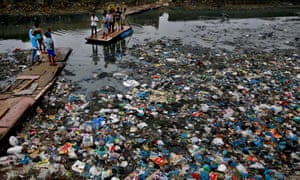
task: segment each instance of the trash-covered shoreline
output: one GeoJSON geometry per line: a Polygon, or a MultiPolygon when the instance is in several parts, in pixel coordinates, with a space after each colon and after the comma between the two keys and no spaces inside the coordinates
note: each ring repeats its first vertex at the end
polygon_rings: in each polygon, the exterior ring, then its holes
{"type": "Polygon", "coordinates": [[[112,87],[95,91],[91,97],[76,93],[76,85],[66,82],[63,77],[59,79],[52,91],[47,94],[36,109],[36,113],[25,122],[23,130],[9,138],[10,147],[7,151],[7,155],[0,157],[0,172],[3,179],[79,179],[227,179],[285,179],[300,176],[299,132],[300,112],[299,67],[300,55],[297,49],[265,51],[249,50],[242,53],[183,45],[179,40],[162,40],[134,46],[130,52],[136,59],[130,62],[126,61],[119,62],[119,66],[132,66],[132,72],[125,71],[112,74],[112,78],[119,79],[125,88],[129,89],[128,93],[121,93],[112,87]]]}

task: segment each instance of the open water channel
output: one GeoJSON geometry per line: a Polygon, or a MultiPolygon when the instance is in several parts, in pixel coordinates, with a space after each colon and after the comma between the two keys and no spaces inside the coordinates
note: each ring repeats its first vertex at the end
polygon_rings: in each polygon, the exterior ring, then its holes
{"type": "MultiPolygon", "coordinates": [[[[6,17],[1,17],[0,44],[0,52],[8,55],[17,48],[22,49],[30,49],[30,43],[27,36],[27,31],[32,24],[34,19],[38,19],[41,23],[40,27],[45,31],[50,27],[52,28],[54,42],[56,47],[71,47],[73,51],[64,70],[64,77],[82,87],[79,91],[87,93],[104,87],[108,85],[113,86],[122,91],[124,88],[118,81],[105,77],[105,73],[112,73],[122,71],[124,67],[120,68],[117,62],[132,61],[138,59],[131,56],[128,50],[135,51],[135,45],[141,45],[145,43],[162,39],[178,40],[182,42],[180,46],[185,45],[195,46],[214,49],[225,49],[230,51],[242,53],[247,49],[270,51],[276,49],[299,49],[299,41],[300,18],[296,14],[300,11],[296,9],[279,9],[271,10],[267,9],[253,10],[187,10],[175,8],[163,8],[145,12],[127,17],[127,23],[133,27],[134,33],[125,39],[109,45],[98,45],[86,44],[84,38],[90,33],[89,24],[89,14],[66,16],[32,17],[20,17],[13,19],[6,17]],[[229,19],[223,19],[221,14],[227,14],[229,19]]],[[[101,13],[97,13],[100,19],[101,13]]]]}

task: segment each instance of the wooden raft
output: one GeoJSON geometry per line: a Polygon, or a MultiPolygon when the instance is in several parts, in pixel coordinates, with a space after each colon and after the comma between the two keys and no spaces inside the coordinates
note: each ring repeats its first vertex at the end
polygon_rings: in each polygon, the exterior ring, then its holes
{"type": "Polygon", "coordinates": [[[97,32],[97,36],[89,36],[85,38],[88,41],[86,42],[93,43],[106,43],[111,42],[120,38],[121,38],[121,36],[130,31],[132,31],[132,27],[128,26],[123,26],[123,29],[120,31],[116,31],[108,35],[107,38],[103,38],[103,30],[101,30],[97,32]]]}

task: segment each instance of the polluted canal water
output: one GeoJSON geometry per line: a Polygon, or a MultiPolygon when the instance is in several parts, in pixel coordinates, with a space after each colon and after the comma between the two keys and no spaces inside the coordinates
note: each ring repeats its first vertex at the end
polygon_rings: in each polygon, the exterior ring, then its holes
{"type": "MultiPolygon", "coordinates": [[[[299,87],[300,73],[299,35],[300,21],[299,16],[279,17],[232,18],[224,20],[219,17],[209,17],[200,16],[192,20],[173,20],[171,9],[167,11],[155,10],[128,17],[128,21],[135,31],[130,37],[111,45],[97,45],[85,44],[84,37],[90,32],[88,27],[82,27],[83,22],[73,22],[79,26],[68,29],[60,29],[60,24],[50,24],[57,29],[52,33],[57,47],[69,47],[73,49],[65,69],[52,90],[43,98],[33,114],[24,120],[23,127],[9,137],[9,144],[0,160],[0,176],[7,179],[179,179],[298,179],[300,174],[299,134],[300,112],[300,91],[299,87]]],[[[30,48],[29,43],[16,40],[0,40],[1,61],[8,66],[17,53],[12,50],[30,48]]],[[[10,78],[1,79],[2,85],[13,81],[13,76],[2,73],[10,78]]],[[[25,59],[18,67],[28,68],[25,59]]]]}

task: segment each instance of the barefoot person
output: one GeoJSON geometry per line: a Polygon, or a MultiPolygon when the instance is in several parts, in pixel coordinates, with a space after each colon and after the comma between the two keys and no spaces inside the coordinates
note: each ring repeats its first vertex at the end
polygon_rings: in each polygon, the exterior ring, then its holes
{"type": "Polygon", "coordinates": [[[90,24],[91,28],[91,35],[93,38],[93,35],[97,36],[97,29],[98,17],[94,14],[96,13],[92,13],[92,15],[90,19],[91,21],[91,26],[90,24]]]}
{"type": "Polygon", "coordinates": [[[115,29],[114,24],[115,26],[115,21],[114,16],[115,12],[114,8],[111,8],[109,11],[109,17],[108,15],[109,19],[109,25],[108,32],[109,34],[113,33],[115,29]]]}
{"type": "Polygon", "coordinates": [[[50,33],[48,32],[46,33],[45,34],[46,38],[45,41],[47,52],[49,61],[51,66],[53,66],[57,65],[55,61],[55,55],[54,46],[54,42],[52,38],[50,33]]]}
{"type": "Polygon", "coordinates": [[[108,33],[109,23],[109,19],[107,15],[107,13],[105,10],[102,15],[103,15],[102,20],[103,34],[103,39],[107,39],[108,33]]]}
{"type": "Polygon", "coordinates": [[[121,30],[121,17],[122,13],[119,7],[118,6],[114,16],[116,24],[117,24],[116,29],[118,32],[121,30]]]}

